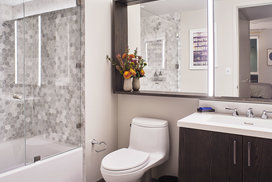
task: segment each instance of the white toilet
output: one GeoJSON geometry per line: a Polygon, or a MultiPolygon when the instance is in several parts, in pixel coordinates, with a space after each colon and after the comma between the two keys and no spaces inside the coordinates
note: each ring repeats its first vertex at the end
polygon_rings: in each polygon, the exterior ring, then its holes
{"type": "Polygon", "coordinates": [[[120,149],[109,154],[103,158],[101,165],[101,171],[102,175],[106,182],[139,182],[141,178],[148,170],[161,164],[167,160],[169,155],[169,135],[168,122],[164,120],[137,117],[132,120],[131,127],[130,140],[129,147],[127,148],[120,149]]]}

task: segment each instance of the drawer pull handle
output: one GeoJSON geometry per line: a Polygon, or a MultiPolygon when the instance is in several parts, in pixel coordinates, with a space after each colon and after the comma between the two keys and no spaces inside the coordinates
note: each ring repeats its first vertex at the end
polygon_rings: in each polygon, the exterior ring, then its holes
{"type": "Polygon", "coordinates": [[[251,142],[248,142],[248,167],[252,166],[251,165],[251,142]]]}
{"type": "Polygon", "coordinates": [[[236,165],[237,163],[237,142],[235,139],[233,142],[233,164],[236,165]]]}

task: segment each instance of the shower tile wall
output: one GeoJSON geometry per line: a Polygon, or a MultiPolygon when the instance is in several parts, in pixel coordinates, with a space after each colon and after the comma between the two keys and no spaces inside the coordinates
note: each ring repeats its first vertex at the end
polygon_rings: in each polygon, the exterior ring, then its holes
{"type": "MultiPolygon", "coordinates": [[[[165,68],[161,68],[161,64],[157,63],[148,63],[149,66],[145,68],[146,75],[147,76],[141,79],[141,90],[171,91],[178,91],[179,87],[178,68],[176,67],[179,61],[178,56],[179,43],[177,35],[179,32],[180,18],[180,14],[177,13],[172,15],[168,14],[162,16],[150,15],[152,16],[141,17],[141,54],[145,60],[146,58],[146,43],[151,41],[153,45],[157,40],[157,43],[161,43],[161,39],[165,41],[165,68]]],[[[152,56],[155,60],[162,61],[162,50],[161,53],[153,54],[152,56]]],[[[153,53],[158,52],[158,51],[149,51],[153,53]]],[[[158,44],[155,45],[158,47],[158,44]]],[[[155,49],[155,46],[152,47],[155,49]]],[[[150,50],[150,48],[147,49],[150,50]]]]}
{"type": "Polygon", "coordinates": [[[24,119],[26,122],[26,136],[29,137],[38,135],[42,135],[47,138],[58,141],[76,145],[80,144],[81,137],[80,133],[81,129],[76,127],[81,121],[81,74],[83,70],[81,66],[80,28],[81,24],[80,19],[80,8],[77,7],[68,9],[52,12],[41,15],[41,30],[42,34],[41,39],[41,86],[38,86],[39,69],[38,58],[38,16],[27,17],[23,20],[18,20],[18,84],[14,84],[15,75],[14,68],[15,53],[14,44],[14,21],[6,22],[1,25],[0,46],[0,65],[0,76],[1,81],[0,94],[0,119],[4,122],[0,122],[0,140],[5,141],[12,139],[20,138],[24,136],[24,119]],[[24,88],[25,90],[25,102],[12,98],[13,94],[24,96],[24,88]],[[25,88],[22,87],[25,82],[25,88]]]}
{"type": "Polygon", "coordinates": [[[22,91],[19,85],[14,85],[14,53],[15,52],[14,45],[14,24],[12,23],[6,22],[0,25],[0,32],[1,30],[0,39],[0,121],[1,119],[0,126],[0,137],[1,141],[6,141],[10,139],[24,137],[24,129],[23,131],[24,125],[23,106],[21,102],[12,98],[12,93],[18,91],[22,91]]]}

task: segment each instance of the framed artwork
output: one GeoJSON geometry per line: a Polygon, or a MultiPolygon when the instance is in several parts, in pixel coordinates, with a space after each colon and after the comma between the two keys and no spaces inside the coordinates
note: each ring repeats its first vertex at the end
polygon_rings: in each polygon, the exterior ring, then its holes
{"type": "Polygon", "coordinates": [[[191,29],[190,32],[190,69],[207,69],[208,63],[208,40],[207,29],[191,29]]]}
{"type": "Polygon", "coordinates": [[[272,66],[272,49],[270,48],[271,49],[267,49],[268,65],[268,66],[272,66]]]}

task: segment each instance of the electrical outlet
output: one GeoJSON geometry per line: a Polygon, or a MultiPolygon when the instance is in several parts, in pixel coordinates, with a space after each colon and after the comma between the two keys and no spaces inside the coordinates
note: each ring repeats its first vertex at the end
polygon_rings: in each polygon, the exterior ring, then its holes
{"type": "Polygon", "coordinates": [[[226,75],[231,75],[232,73],[231,72],[231,68],[230,67],[226,67],[225,72],[226,75]]]}

